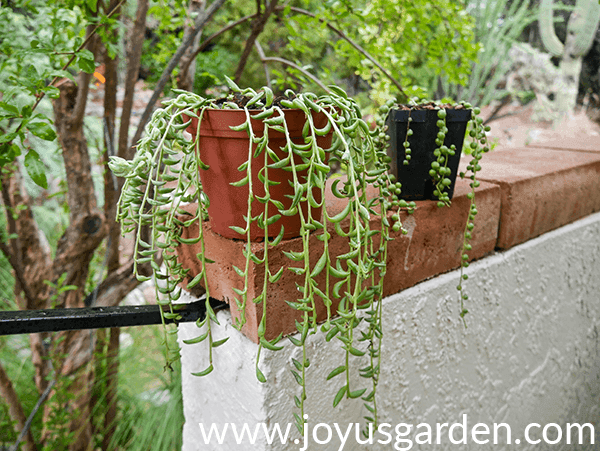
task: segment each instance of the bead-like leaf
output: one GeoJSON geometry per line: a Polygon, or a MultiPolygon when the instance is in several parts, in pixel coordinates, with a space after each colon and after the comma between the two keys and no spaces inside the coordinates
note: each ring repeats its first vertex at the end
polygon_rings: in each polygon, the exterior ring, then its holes
{"type": "Polygon", "coordinates": [[[266,379],[264,375],[261,370],[260,370],[258,366],[256,366],[256,376],[258,380],[262,383],[265,383],[266,381],[266,379]]]}

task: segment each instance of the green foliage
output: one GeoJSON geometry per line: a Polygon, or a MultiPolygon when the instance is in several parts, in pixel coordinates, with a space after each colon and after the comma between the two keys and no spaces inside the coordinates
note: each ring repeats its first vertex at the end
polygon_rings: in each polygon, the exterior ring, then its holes
{"type": "MultiPolygon", "coordinates": [[[[184,25],[193,23],[193,19],[189,15],[187,10],[188,2],[184,0],[167,1],[163,0],[151,0],[147,18],[149,38],[144,40],[141,64],[148,76],[146,81],[152,85],[156,83],[171,58],[183,41],[184,25]]],[[[179,72],[176,68],[172,75],[173,81],[179,72]]],[[[170,89],[174,84],[166,86],[165,91],[170,89]]]]}
{"type": "MultiPolygon", "coordinates": [[[[17,394],[23,405],[23,409],[27,414],[31,412],[36,403],[38,398],[38,394],[33,383],[34,369],[30,356],[29,343],[27,336],[18,335],[9,337],[5,336],[0,337],[0,360],[10,379],[17,394]]],[[[8,411],[8,406],[2,397],[0,397],[0,447],[12,445],[17,440],[17,434],[14,429],[8,411]]],[[[34,431],[41,432],[41,415],[35,418],[32,426],[34,431]]],[[[7,307],[0,301],[0,309],[7,307]]]]}
{"type": "Polygon", "coordinates": [[[194,92],[199,93],[207,93],[207,96],[214,97],[218,97],[214,90],[210,90],[215,86],[222,85],[223,81],[222,76],[226,73],[232,73],[238,61],[236,55],[226,49],[218,45],[210,51],[200,53],[196,60],[196,72],[194,80],[194,92]]]}
{"type": "Polygon", "coordinates": [[[25,157],[25,166],[29,175],[34,182],[38,185],[47,190],[48,185],[43,164],[38,153],[34,150],[30,149],[25,157]]]}
{"type": "Polygon", "coordinates": [[[479,46],[477,61],[473,66],[467,81],[461,86],[449,78],[444,76],[440,77],[440,81],[444,88],[444,95],[456,100],[463,100],[482,105],[487,105],[494,100],[504,97],[507,93],[498,86],[504,80],[510,68],[508,60],[508,53],[511,48],[518,40],[523,30],[536,19],[536,9],[530,6],[529,0],[477,0],[472,2],[469,7],[470,13],[475,20],[475,41],[479,46]]]}
{"type": "MultiPolygon", "coordinates": [[[[141,328],[133,328],[121,329],[132,335],[133,345],[121,348],[119,374],[120,383],[118,397],[119,412],[117,420],[117,428],[108,449],[114,450],[132,451],[163,450],[179,450],[182,445],[182,429],[184,422],[181,383],[181,366],[179,362],[173,364],[173,371],[164,372],[160,354],[162,332],[160,325],[141,328]],[[136,383],[132,384],[133,379],[136,383]]],[[[175,336],[168,337],[173,341],[175,336]]]]}
{"type": "MultiPolygon", "coordinates": [[[[134,250],[135,264],[148,263],[152,266],[155,279],[161,280],[163,286],[157,286],[157,303],[169,306],[165,317],[178,319],[173,303],[181,294],[180,284],[189,272],[176,260],[179,243],[199,245],[200,272],[187,285],[189,289],[201,282],[206,289],[206,318],[197,325],[203,329],[200,336],[185,343],[208,342],[209,366],[197,376],[209,374],[213,369],[213,349],[223,344],[212,339],[212,324],[218,321],[210,305],[206,266],[209,262],[204,252],[203,224],[207,219],[210,201],[203,189],[200,172],[208,167],[202,160],[209,149],[201,148],[199,131],[193,140],[186,139],[182,132],[190,125],[192,117],[198,118],[198,130],[207,110],[218,108],[239,110],[235,95],[247,97],[244,109],[246,120],[231,129],[247,132],[249,141],[248,159],[238,168],[240,180],[231,185],[248,188],[248,209],[245,213],[245,227],[232,227],[246,242],[244,268],[234,268],[243,280],[243,289],[234,288],[241,318],[236,325],[239,329],[245,324],[245,309],[248,302],[263,304],[263,315],[258,324],[259,347],[256,362],[256,374],[259,381],[265,382],[266,378],[258,366],[262,349],[277,350],[280,337],[270,341],[266,339],[266,304],[271,288],[283,274],[283,269],[275,271],[269,263],[270,249],[281,241],[285,232],[283,226],[276,237],[269,236],[268,226],[283,216],[299,215],[301,251],[283,252],[295,264],[289,269],[303,281],[298,284],[299,298],[286,300],[287,304],[302,313],[302,321],[296,323],[300,338],[290,338],[293,344],[302,348],[302,360],[294,363],[296,370],[291,370],[302,391],[294,400],[301,413],[296,415],[297,428],[302,432],[307,371],[310,365],[306,355],[307,338],[318,331],[316,305],[323,302],[327,310],[327,321],[322,327],[329,340],[337,338],[345,352],[345,388],[336,399],[335,405],[345,396],[352,398],[361,396],[367,389],[350,390],[350,356],[362,357],[366,352],[356,348],[358,340],[369,345],[370,364],[362,375],[372,380],[372,394],[365,398],[369,402],[373,399],[379,372],[382,312],[381,307],[390,223],[386,212],[399,203],[396,194],[389,190],[391,182],[387,172],[389,159],[383,147],[385,135],[378,129],[371,131],[362,118],[357,104],[338,86],[330,86],[331,93],[319,97],[311,93],[294,94],[290,89],[275,104],[273,92],[267,86],[257,92],[250,88],[242,90],[230,80],[226,80],[232,92],[222,105],[190,93],[180,91],[178,97],[163,103],[164,108],[155,111],[132,161],[111,157],[110,167],[115,174],[126,178],[117,214],[124,233],[138,231],[134,250]],[[325,184],[332,162],[344,164],[347,179],[337,179],[332,186],[333,193],[347,202],[343,211],[331,217],[324,207],[325,184]],[[271,196],[269,170],[284,169],[290,173],[289,182],[293,189],[290,206],[271,196]],[[300,110],[305,114],[302,140],[292,140],[283,108],[300,110]],[[254,298],[249,297],[250,263],[263,266],[265,275],[262,286],[254,298]],[[337,234],[348,239],[349,253],[338,256],[329,250],[330,229],[335,229],[337,234]],[[251,249],[251,227],[253,223],[265,232],[260,256],[251,249]],[[268,136],[274,132],[282,133],[286,140],[279,156],[271,147],[268,136]],[[182,238],[182,227],[199,224],[199,236],[191,238],[182,238]],[[316,262],[311,262],[311,235],[317,235],[319,256],[316,262]],[[252,166],[260,168],[261,198],[252,176],[252,166]],[[264,128],[262,136],[257,136],[251,124],[251,118],[261,120],[264,128]],[[368,331],[355,338],[364,313],[368,316],[368,331]],[[332,134],[331,148],[321,148],[317,137],[332,134]],[[151,237],[146,242],[140,238],[139,229],[145,225],[151,226],[151,237]],[[196,212],[188,213],[181,209],[182,202],[198,203],[196,212]],[[318,129],[313,121],[313,113],[325,115],[325,125],[318,129]],[[155,260],[160,249],[166,268],[161,270],[155,260]],[[251,208],[255,200],[264,205],[264,211],[258,212],[251,208]],[[323,210],[323,218],[312,217],[311,208],[323,210]],[[368,186],[373,186],[378,195],[367,198],[368,186]],[[325,276],[325,286],[316,282],[320,274],[325,276]],[[337,311],[331,309],[334,299],[340,299],[337,311]],[[301,202],[306,203],[307,213],[302,213],[301,202]]],[[[178,349],[167,348],[167,359],[178,357],[178,349]]],[[[376,424],[377,412],[374,406],[373,418],[376,424]]]]}
{"type": "MultiPolygon", "coordinates": [[[[0,166],[12,161],[21,153],[29,149],[26,131],[44,140],[52,141],[56,138],[51,119],[46,113],[34,112],[33,106],[43,93],[52,99],[58,95],[58,90],[46,82],[56,77],[72,78],[71,73],[61,70],[76,47],[83,42],[82,12],[79,8],[69,10],[58,4],[39,1],[15,2],[14,8],[6,7],[0,8],[0,91],[3,95],[0,104],[0,129],[3,135],[0,145],[0,166]]],[[[35,152],[26,161],[28,172],[34,181],[42,186],[46,183],[43,169],[35,152]]],[[[90,51],[80,51],[73,69],[92,70],[93,58],[90,51]]]]}
{"type": "MultiPolygon", "coordinates": [[[[374,0],[367,2],[325,2],[319,16],[338,24],[340,28],[358,42],[401,82],[408,97],[430,97],[436,87],[435,83],[438,76],[443,75],[454,83],[465,84],[480,45],[474,42],[474,20],[466,11],[464,2],[451,0],[431,2],[424,0],[413,1],[401,0],[374,0]]],[[[346,41],[337,40],[334,48],[347,58],[347,64],[371,86],[371,98],[378,104],[383,104],[394,89],[390,81],[378,72],[371,62],[352,49],[346,41]]]]}
{"type": "MultiPolygon", "coordinates": [[[[162,363],[160,357],[160,342],[161,328],[157,326],[146,326],[142,328],[133,327],[120,329],[126,343],[131,339],[131,345],[121,346],[120,352],[117,429],[109,449],[128,451],[171,450],[180,449],[182,428],[184,422],[183,413],[181,385],[181,368],[179,364],[172,365],[175,371],[166,373],[162,369],[162,363]]],[[[35,371],[30,356],[28,336],[18,335],[9,337],[0,337],[0,360],[7,371],[27,415],[32,411],[39,397],[33,381],[35,371]]],[[[45,449],[55,451],[67,448],[68,438],[61,425],[67,424],[73,412],[68,412],[63,409],[64,413],[54,411],[51,427],[53,432],[50,444],[45,449]]],[[[0,396],[0,447],[12,445],[17,437],[8,413],[8,406],[0,396]]],[[[35,416],[31,429],[35,440],[39,443],[42,430],[42,411],[35,416]]],[[[93,415],[98,422],[102,422],[105,406],[99,401],[93,415]]],[[[65,402],[68,396],[68,379],[57,386],[65,402]]],[[[96,448],[100,447],[103,436],[99,433],[94,439],[96,448]]],[[[97,379],[96,384],[104,381],[105,374],[97,379]]],[[[5,306],[0,301],[0,308],[5,306]]]]}
{"type": "MultiPolygon", "coordinates": [[[[0,91],[2,95],[0,106],[0,167],[13,161],[19,154],[31,152],[30,139],[34,136],[46,141],[54,141],[56,137],[49,107],[36,109],[41,100],[46,96],[50,99],[59,97],[59,90],[52,84],[61,78],[72,79],[81,71],[91,73],[95,71],[95,59],[93,53],[83,48],[86,26],[92,22],[106,26],[99,29],[110,55],[116,55],[117,47],[110,32],[119,25],[114,19],[103,16],[97,18],[95,0],[64,2],[57,0],[47,2],[40,0],[22,0],[0,7],[0,91]]],[[[34,150],[24,161],[30,178],[42,187],[47,188],[46,171],[39,157],[39,151],[34,150]]]]}
{"type": "MultiPolygon", "coordinates": [[[[440,2],[397,0],[384,0],[337,2],[323,2],[307,0],[291,2],[284,10],[273,15],[258,39],[268,56],[282,57],[309,71],[326,84],[331,83],[344,86],[354,94],[368,89],[375,104],[382,104],[394,90],[390,81],[367,59],[337,34],[327,27],[327,22],[336,27],[365,49],[404,86],[407,95],[431,96],[436,87],[437,77],[441,75],[453,83],[465,83],[480,46],[474,42],[474,19],[467,13],[465,3],[448,0],[440,2]],[[299,7],[317,16],[311,17],[291,10],[290,6],[299,7]]],[[[241,54],[245,41],[250,32],[249,21],[218,37],[215,50],[225,53],[215,67],[212,58],[199,57],[197,72],[204,75],[202,81],[195,86],[196,92],[204,95],[209,86],[223,83],[222,74],[233,73],[238,64],[235,55],[241,54]]],[[[181,19],[174,20],[162,10],[157,10],[154,14],[161,24],[153,29],[155,43],[145,42],[146,48],[156,50],[144,56],[144,66],[150,69],[151,81],[157,77],[181,40],[181,19]]],[[[269,61],[268,65],[274,90],[281,92],[288,88],[298,91],[302,89],[319,89],[296,69],[269,61]]],[[[232,0],[229,8],[221,8],[202,34],[208,36],[233,21],[256,12],[256,4],[241,0],[232,0]]],[[[256,52],[252,52],[244,72],[244,85],[258,87],[266,83],[263,67],[256,52]]]]}
{"type": "Polygon", "coordinates": [[[178,364],[167,382],[162,382],[156,392],[168,395],[167,403],[156,405],[151,401],[145,401],[138,398],[131,398],[122,393],[119,399],[122,406],[121,415],[110,449],[131,451],[166,450],[176,450],[182,448],[182,428],[185,421],[183,414],[183,406],[181,386],[181,372],[178,364]]]}

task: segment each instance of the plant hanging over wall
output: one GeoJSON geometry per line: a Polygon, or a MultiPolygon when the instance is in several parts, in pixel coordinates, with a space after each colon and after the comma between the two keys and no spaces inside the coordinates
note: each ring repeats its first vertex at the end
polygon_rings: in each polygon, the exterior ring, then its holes
{"type": "Polygon", "coordinates": [[[485,133],[491,130],[489,126],[484,126],[479,109],[466,102],[454,103],[445,103],[413,100],[407,105],[397,105],[391,100],[380,108],[377,122],[378,126],[391,131],[391,154],[393,171],[404,185],[414,182],[414,186],[407,186],[401,197],[408,199],[426,199],[437,200],[438,207],[450,207],[456,176],[469,179],[470,192],[466,195],[470,201],[469,212],[465,226],[460,254],[461,258],[460,281],[457,286],[460,304],[460,315],[465,325],[465,316],[468,312],[464,304],[468,297],[463,288],[463,281],[467,280],[469,276],[463,272],[469,265],[468,253],[472,248],[470,243],[477,209],[475,199],[475,189],[481,185],[476,176],[481,169],[480,163],[484,153],[491,149],[485,133]],[[465,153],[471,158],[465,172],[459,172],[459,162],[464,143],[469,144],[465,153]],[[413,146],[418,153],[414,162],[413,146]],[[468,137],[465,142],[465,133],[468,129],[468,137]]]}
{"type": "MultiPolygon", "coordinates": [[[[294,413],[297,427],[302,434],[307,371],[310,366],[306,351],[307,338],[318,331],[316,305],[323,302],[327,310],[327,319],[321,327],[328,341],[338,338],[345,353],[345,360],[328,374],[327,379],[344,376],[333,403],[335,407],[344,398],[362,398],[370,414],[367,421],[377,424],[376,391],[380,367],[382,331],[382,296],[390,229],[401,231],[400,215],[387,213],[394,207],[412,211],[414,204],[398,200],[400,188],[388,175],[389,160],[385,147],[387,138],[381,129],[371,131],[363,119],[357,104],[338,87],[331,86],[329,94],[320,96],[310,93],[295,94],[288,89],[283,97],[275,99],[270,88],[242,90],[228,79],[232,94],[218,101],[179,91],[176,98],[163,103],[164,107],[154,113],[132,161],[112,157],[111,170],[126,179],[118,207],[118,217],[124,233],[136,230],[135,254],[136,264],[150,263],[155,271],[157,302],[168,307],[164,317],[177,319],[176,300],[182,295],[179,285],[189,272],[178,262],[176,252],[181,243],[199,245],[201,270],[189,284],[188,289],[199,283],[208,288],[206,266],[212,263],[205,255],[203,223],[213,221],[210,207],[211,199],[203,182],[210,169],[206,162],[212,149],[203,138],[202,127],[212,122],[211,114],[228,110],[244,115],[230,130],[247,134],[247,150],[235,181],[229,183],[244,193],[247,209],[240,214],[242,224],[230,226],[238,238],[246,241],[244,253],[246,267],[234,269],[244,281],[243,289],[235,289],[237,306],[242,313],[238,328],[245,322],[243,313],[248,301],[263,305],[263,315],[258,327],[259,346],[255,374],[262,383],[266,380],[258,365],[262,349],[280,350],[279,338],[270,341],[265,338],[267,293],[280,278],[284,269],[273,268],[269,261],[270,250],[288,236],[299,236],[302,242],[301,251],[284,253],[294,264],[289,269],[301,278],[298,299],[286,299],[289,305],[302,313],[302,320],[297,322],[298,336],[288,337],[294,345],[302,348],[302,360],[293,360],[293,376],[301,388],[294,400],[300,414],[294,413]],[[345,209],[332,217],[324,207],[326,179],[334,162],[340,163],[347,177],[336,179],[332,185],[333,195],[346,201],[345,209]],[[354,388],[350,382],[350,356],[365,357],[368,361],[359,374],[370,380],[369,388],[354,388]],[[250,262],[265,267],[262,291],[251,300],[248,296],[250,262]],[[329,246],[331,231],[347,239],[349,252],[335,256],[329,246]],[[303,116],[299,137],[290,132],[289,119],[294,112],[303,116]],[[182,228],[196,222],[200,224],[198,237],[182,239],[182,228]],[[299,227],[295,234],[279,224],[283,217],[296,217],[299,227]],[[319,239],[319,256],[315,263],[310,260],[312,234],[319,239]],[[273,192],[283,184],[290,184],[290,191],[278,199],[273,192]],[[284,171],[289,175],[289,182],[274,182],[274,173],[284,171]],[[263,246],[260,256],[252,251],[251,242],[261,239],[263,246]],[[192,216],[180,207],[187,203],[198,203],[192,216]],[[144,241],[140,232],[144,226],[150,226],[150,237],[144,241]],[[357,341],[367,342],[367,351],[358,350],[357,341]],[[158,259],[161,254],[165,268],[161,270],[158,259]],[[186,129],[192,131],[192,140],[183,133],[186,129]],[[356,329],[364,321],[366,326],[356,329]]],[[[210,365],[197,375],[207,375],[213,370],[212,350],[227,340],[213,341],[211,326],[217,319],[206,292],[207,317],[197,325],[203,328],[203,334],[189,342],[208,341],[210,365]]],[[[169,349],[168,360],[178,358],[178,349],[169,349]]]]}

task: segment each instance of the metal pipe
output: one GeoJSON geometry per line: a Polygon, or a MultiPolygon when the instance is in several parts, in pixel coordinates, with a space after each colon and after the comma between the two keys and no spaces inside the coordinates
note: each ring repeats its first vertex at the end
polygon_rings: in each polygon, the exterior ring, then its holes
{"type": "MultiPolygon", "coordinates": [[[[134,306],[99,307],[38,310],[6,311],[0,311],[0,335],[9,335],[76,330],[162,324],[159,305],[140,305],[134,306]]],[[[176,322],[192,322],[205,317],[206,313],[205,299],[187,304],[177,304],[177,312],[182,318],[176,322]]],[[[210,303],[214,311],[228,308],[228,304],[211,298],[210,303]]],[[[168,323],[173,323],[174,320],[164,320],[168,323]]]]}

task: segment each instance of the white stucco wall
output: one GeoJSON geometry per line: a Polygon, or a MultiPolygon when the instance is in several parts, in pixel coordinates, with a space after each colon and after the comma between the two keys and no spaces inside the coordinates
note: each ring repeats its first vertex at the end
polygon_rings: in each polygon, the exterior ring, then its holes
{"type": "MultiPolygon", "coordinates": [[[[385,299],[383,364],[378,395],[381,422],[391,423],[392,442],[384,445],[376,443],[388,437],[375,435],[374,445],[357,445],[353,431],[342,450],[389,449],[409,449],[407,441],[396,445],[393,427],[400,422],[414,425],[410,438],[414,439],[414,428],[420,423],[429,423],[434,429],[434,444],[436,423],[460,423],[467,414],[468,444],[450,444],[446,426],[440,445],[414,445],[412,449],[450,450],[454,449],[569,450],[600,450],[600,214],[596,214],[507,251],[473,263],[469,269],[468,329],[464,328],[459,318],[456,289],[458,273],[454,272],[440,276],[385,299]],[[479,421],[492,427],[494,422],[510,424],[513,445],[477,445],[472,440],[470,429],[479,421]],[[523,438],[525,426],[533,422],[541,424],[556,423],[564,429],[563,440],[557,445],[528,445],[523,438]],[[579,446],[566,444],[566,423],[589,423],[596,428],[596,445],[579,446]]],[[[260,365],[269,381],[264,385],[255,379],[254,360],[257,347],[230,326],[228,313],[219,313],[222,326],[217,331],[217,337],[230,335],[229,342],[215,351],[215,370],[209,377],[197,378],[189,374],[207,366],[205,345],[182,346],[184,408],[186,419],[183,450],[296,450],[304,446],[304,442],[268,445],[264,440],[254,445],[236,445],[230,426],[224,443],[219,445],[213,435],[212,444],[204,444],[199,423],[204,423],[206,430],[213,423],[222,428],[225,423],[249,424],[253,432],[256,422],[280,423],[283,428],[292,421],[293,397],[299,390],[290,372],[293,347],[288,343],[284,352],[266,352],[260,365]]],[[[317,423],[327,423],[336,437],[335,422],[344,433],[350,423],[361,422],[366,412],[359,400],[343,400],[335,410],[330,406],[341,381],[325,381],[326,375],[342,361],[339,342],[327,343],[321,335],[312,337],[309,353],[310,362],[307,408],[309,433],[317,423]]],[[[317,445],[310,436],[308,450],[339,450],[340,441],[317,445]]],[[[189,338],[198,332],[194,325],[182,325],[179,338],[189,338]]],[[[321,425],[317,437],[324,441],[327,430],[321,425]]],[[[541,438],[541,429],[532,429],[531,438],[541,438]]],[[[458,427],[453,435],[458,441],[463,435],[458,427]]],[[[292,439],[300,437],[292,425],[292,439]]]]}

